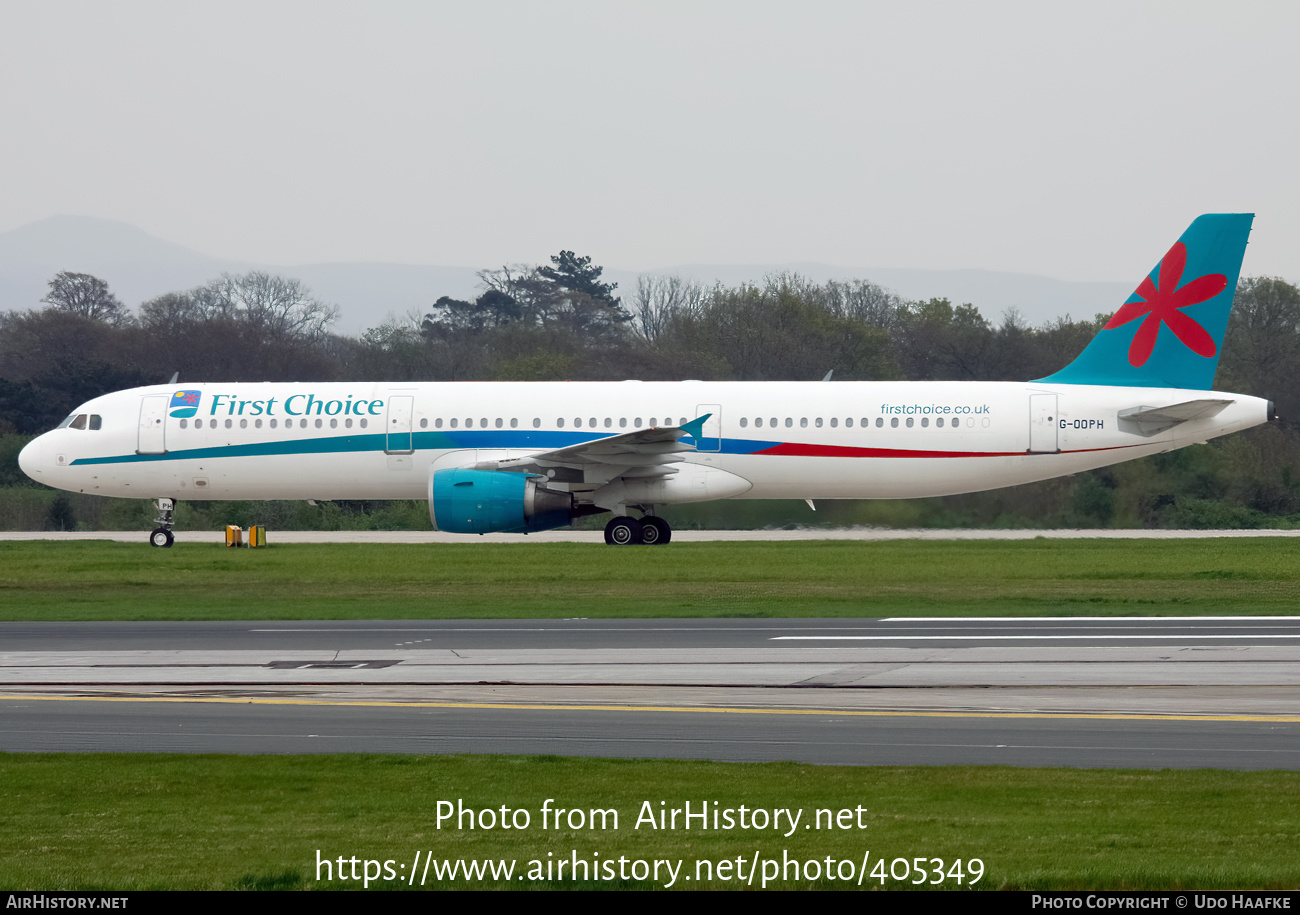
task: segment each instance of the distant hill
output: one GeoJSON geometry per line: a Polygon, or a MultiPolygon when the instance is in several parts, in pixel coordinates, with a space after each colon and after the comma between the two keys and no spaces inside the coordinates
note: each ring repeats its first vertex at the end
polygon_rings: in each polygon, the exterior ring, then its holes
{"type": "MultiPolygon", "coordinates": [[[[127,223],[81,216],[53,216],[0,234],[0,310],[38,308],[51,277],[64,270],[93,274],[107,281],[120,299],[131,308],[162,293],[195,287],[223,273],[259,269],[301,279],[319,299],[340,306],[339,332],[353,335],[382,322],[390,314],[400,317],[412,309],[423,310],[443,294],[465,299],[478,293],[477,267],[373,263],[333,263],[282,266],[217,259],[159,239],[127,223]]],[[[606,267],[605,276],[627,297],[640,273],[683,276],[711,285],[761,281],[765,275],[794,271],[814,281],[866,279],[892,289],[907,299],[949,298],[955,303],[971,302],[996,324],[1008,308],[1016,308],[1031,325],[1067,314],[1077,318],[1115,309],[1134,288],[1131,283],[1078,283],[1030,275],[977,270],[861,269],[809,263],[765,265],[690,265],[635,271],[606,267]]]]}

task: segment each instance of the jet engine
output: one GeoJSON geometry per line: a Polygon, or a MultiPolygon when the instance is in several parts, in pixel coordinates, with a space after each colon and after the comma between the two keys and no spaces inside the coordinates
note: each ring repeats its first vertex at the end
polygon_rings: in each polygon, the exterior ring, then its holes
{"type": "Polygon", "coordinates": [[[573,498],[571,493],[545,488],[534,478],[522,473],[465,469],[436,470],[430,475],[429,492],[430,517],[434,529],[456,533],[529,532],[546,530],[568,524],[575,515],[573,498]]]}

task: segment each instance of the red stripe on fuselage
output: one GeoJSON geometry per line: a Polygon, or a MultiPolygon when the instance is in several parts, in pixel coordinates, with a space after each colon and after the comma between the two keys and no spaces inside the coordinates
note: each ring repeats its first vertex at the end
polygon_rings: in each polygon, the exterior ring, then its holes
{"type": "MultiPolygon", "coordinates": [[[[821,445],[805,443],[784,443],[773,447],[751,453],[758,455],[871,458],[977,458],[1018,456],[1036,452],[1019,451],[1009,452],[967,452],[874,448],[821,445]]],[[[1133,446],[1110,446],[1110,447],[1062,452],[1041,452],[1046,453],[1082,453],[1092,451],[1117,450],[1133,446]]]]}

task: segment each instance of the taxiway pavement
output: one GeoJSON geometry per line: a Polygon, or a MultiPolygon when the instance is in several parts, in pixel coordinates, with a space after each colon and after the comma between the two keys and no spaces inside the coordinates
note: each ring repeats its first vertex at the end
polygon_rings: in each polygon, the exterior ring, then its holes
{"type": "Polygon", "coordinates": [[[0,623],[0,751],[118,750],[188,752],[492,752],[891,764],[987,763],[1084,766],[1300,768],[1300,617],[1193,618],[428,621],[141,623],[0,623]]]}

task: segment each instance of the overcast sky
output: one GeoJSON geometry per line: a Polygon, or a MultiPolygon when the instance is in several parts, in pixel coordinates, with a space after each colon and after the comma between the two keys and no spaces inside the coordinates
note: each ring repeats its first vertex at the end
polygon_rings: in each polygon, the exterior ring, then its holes
{"type": "Polygon", "coordinates": [[[65,212],[117,219],[210,255],[275,264],[352,260],[476,266],[539,261],[566,247],[613,268],[648,269],[674,264],[814,261],[857,267],[981,268],[1136,283],[1197,214],[1228,211],[1258,214],[1243,272],[1300,278],[1300,74],[1295,63],[1300,4],[1285,2],[1054,3],[688,2],[239,2],[0,2],[0,231],[65,212]]]}

